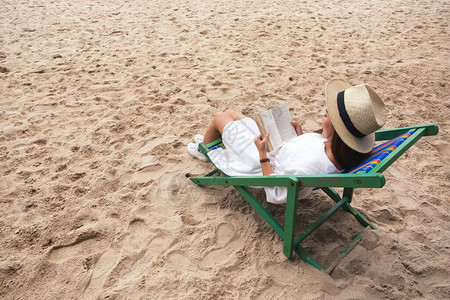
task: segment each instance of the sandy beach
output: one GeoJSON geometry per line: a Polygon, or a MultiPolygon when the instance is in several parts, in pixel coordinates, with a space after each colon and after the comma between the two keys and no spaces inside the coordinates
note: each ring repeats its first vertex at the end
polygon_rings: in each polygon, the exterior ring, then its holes
{"type": "MultiPolygon", "coordinates": [[[[450,120],[450,57],[450,2],[442,0],[407,1],[315,1],[309,0],[241,1],[87,1],[19,1],[3,0],[0,6],[0,298],[5,299],[450,299],[450,120]],[[331,277],[296,258],[289,260],[282,254],[282,240],[232,187],[197,187],[185,175],[201,175],[213,170],[212,165],[193,158],[185,149],[195,134],[203,133],[215,112],[232,109],[251,115],[287,102],[294,119],[308,132],[319,129],[325,104],[324,86],[332,77],[345,78],[353,84],[368,83],[383,98],[389,111],[385,128],[437,123],[441,132],[436,136],[423,138],[384,173],[387,183],[382,189],[356,190],[353,205],[379,228],[368,232],[353,252],[343,260],[331,277]]],[[[361,227],[344,212],[338,212],[303,244],[320,263],[329,263],[330,254],[341,250],[361,227]]],[[[319,190],[299,203],[298,227],[303,228],[332,206],[325,194],[319,190]]],[[[276,217],[283,217],[284,206],[264,204],[276,217]]],[[[264,203],[264,193],[256,194],[264,203]]]]}

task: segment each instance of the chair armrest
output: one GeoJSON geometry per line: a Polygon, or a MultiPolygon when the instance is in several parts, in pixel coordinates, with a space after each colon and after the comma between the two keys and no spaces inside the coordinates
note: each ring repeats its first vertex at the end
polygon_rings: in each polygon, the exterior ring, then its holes
{"type": "Polygon", "coordinates": [[[356,188],[380,188],[384,186],[386,181],[384,176],[380,173],[367,174],[366,172],[361,174],[334,174],[312,175],[306,175],[298,176],[297,178],[300,182],[300,186],[321,187],[333,187],[356,188]]]}
{"type": "Polygon", "coordinates": [[[258,176],[245,176],[233,177],[229,176],[199,177],[194,177],[190,179],[195,183],[201,185],[219,185],[242,186],[263,186],[267,187],[272,186],[283,186],[288,187],[297,184],[301,187],[338,187],[361,188],[379,188],[383,187],[385,183],[385,177],[381,174],[367,174],[331,174],[309,175],[280,175],[258,176]]]}
{"type": "Polygon", "coordinates": [[[426,125],[421,125],[409,127],[396,128],[392,129],[380,130],[374,133],[377,141],[388,140],[392,139],[396,137],[413,129],[415,130],[418,129],[425,129],[424,136],[430,136],[435,135],[439,132],[439,128],[437,124],[424,124],[426,125]]]}
{"type": "Polygon", "coordinates": [[[190,179],[194,182],[199,185],[219,185],[242,186],[286,186],[286,187],[295,185],[298,181],[295,176],[285,175],[269,175],[267,176],[213,176],[209,177],[205,176],[199,177],[194,177],[190,179]]]}

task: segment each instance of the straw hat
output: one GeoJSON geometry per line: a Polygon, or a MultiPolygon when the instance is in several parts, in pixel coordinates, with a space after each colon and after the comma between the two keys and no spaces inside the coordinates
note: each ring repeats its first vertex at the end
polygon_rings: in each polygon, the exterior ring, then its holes
{"type": "Polygon", "coordinates": [[[339,136],[345,144],[354,150],[363,153],[368,153],[373,149],[375,141],[375,132],[383,126],[387,117],[387,111],[385,105],[381,99],[372,88],[364,84],[353,86],[346,81],[339,79],[332,79],[327,83],[325,93],[327,104],[327,110],[333,126],[339,136]]]}

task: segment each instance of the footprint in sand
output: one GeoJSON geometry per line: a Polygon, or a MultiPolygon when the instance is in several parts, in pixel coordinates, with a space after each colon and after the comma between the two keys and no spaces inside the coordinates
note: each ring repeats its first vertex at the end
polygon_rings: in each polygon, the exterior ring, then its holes
{"type": "Polygon", "coordinates": [[[165,172],[162,165],[160,164],[152,164],[154,165],[150,165],[140,168],[137,172],[132,175],[132,181],[139,184],[143,183],[147,183],[154,180],[159,177],[165,172]]]}
{"type": "MultiPolygon", "coordinates": [[[[91,256],[102,251],[111,245],[108,240],[100,239],[100,234],[91,234],[88,236],[81,236],[73,243],[63,246],[53,248],[50,252],[48,259],[49,262],[59,264],[63,263],[71,259],[91,256]]],[[[100,256],[92,272],[85,290],[85,298],[92,299],[95,291],[101,289],[105,282],[109,272],[111,271],[118,262],[120,258],[118,254],[110,247],[107,251],[100,256]]]]}
{"type": "Polygon", "coordinates": [[[134,265],[143,255],[135,255],[144,251],[150,242],[150,238],[151,234],[148,227],[143,220],[138,218],[131,221],[126,233],[115,247],[111,247],[104,253],[100,257],[93,268],[88,284],[86,286],[84,293],[84,298],[88,298],[92,299],[97,297],[96,292],[101,290],[113,272],[122,273],[125,268],[121,264],[128,257],[133,257],[134,265]]]}
{"type": "Polygon", "coordinates": [[[120,254],[114,249],[110,248],[98,259],[92,272],[88,283],[84,291],[84,299],[94,299],[98,296],[97,293],[102,290],[102,288],[106,282],[108,276],[113,269],[120,261],[120,254]]]}
{"type": "Polygon", "coordinates": [[[131,221],[128,229],[128,233],[125,237],[122,242],[122,249],[127,253],[132,253],[141,251],[144,245],[148,243],[148,239],[150,236],[149,229],[143,220],[139,219],[131,221]]]}
{"type": "Polygon", "coordinates": [[[183,251],[176,250],[168,254],[167,257],[166,265],[168,265],[172,266],[177,270],[183,270],[183,272],[187,271],[192,272],[197,272],[198,268],[194,262],[193,263],[190,257],[183,251]]]}
{"type": "Polygon", "coordinates": [[[74,242],[70,244],[62,246],[54,247],[50,252],[48,259],[49,262],[54,263],[61,263],[73,258],[80,257],[86,257],[90,255],[98,252],[108,247],[109,243],[108,241],[100,238],[98,234],[92,234],[88,236],[81,236],[74,242]]]}
{"type": "Polygon", "coordinates": [[[242,241],[236,239],[236,235],[234,227],[230,224],[226,223],[221,223],[218,227],[216,231],[217,239],[217,244],[219,248],[208,252],[199,262],[199,266],[202,268],[209,268],[219,266],[223,267],[225,265],[232,265],[235,260],[236,262],[236,253],[242,246],[242,241]]]}

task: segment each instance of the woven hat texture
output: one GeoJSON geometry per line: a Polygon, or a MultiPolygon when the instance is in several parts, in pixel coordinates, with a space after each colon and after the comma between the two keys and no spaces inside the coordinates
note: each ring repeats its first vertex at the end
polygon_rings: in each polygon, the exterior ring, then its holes
{"type": "Polygon", "coordinates": [[[326,84],[325,93],[328,113],[334,128],[344,143],[354,150],[363,153],[368,153],[373,149],[375,141],[375,131],[379,130],[385,123],[387,116],[387,111],[384,103],[371,87],[365,84],[361,84],[353,86],[345,80],[339,79],[332,79],[326,84]],[[338,105],[338,93],[344,92],[343,102],[346,113],[352,125],[364,136],[362,137],[355,136],[349,129],[349,121],[344,122],[342,115],[342,103],[341,105],[341,114],[338,105]]]}

